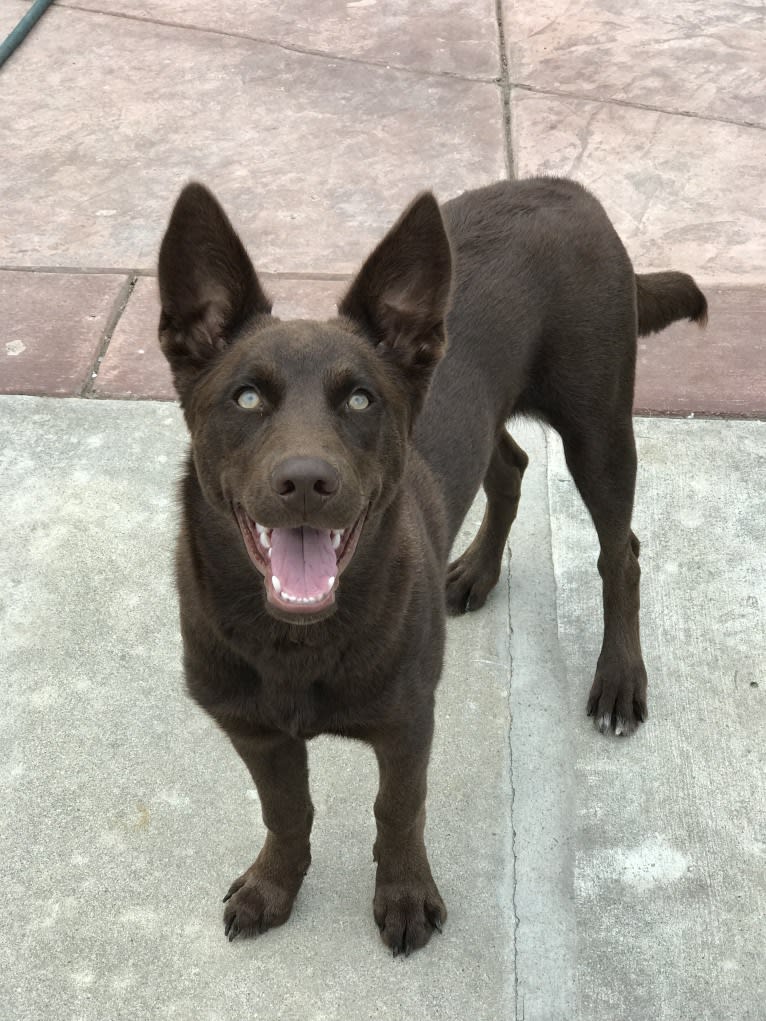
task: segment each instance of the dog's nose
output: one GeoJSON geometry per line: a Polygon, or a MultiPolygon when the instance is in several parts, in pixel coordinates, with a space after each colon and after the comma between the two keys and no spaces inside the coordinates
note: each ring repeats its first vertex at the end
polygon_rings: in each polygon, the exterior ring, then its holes
{"type": "Polygon", "coordinates": [[[340,478],[336,469],[328,462],[322,459],[313,457],[292,457],[281,462],[272,472],[271,481],[272,487],[288,506],[307,512],[318,509],[339,489],[340,478]]]}

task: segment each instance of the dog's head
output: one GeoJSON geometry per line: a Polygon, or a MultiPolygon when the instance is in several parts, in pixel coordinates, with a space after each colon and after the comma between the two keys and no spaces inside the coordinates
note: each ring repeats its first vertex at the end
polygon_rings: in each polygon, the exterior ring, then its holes
{"type": "Polygon", "coordinates": [[[281,321],[271,315],[271,306],[242,243],[213,195],[200,184],[189,184],[178,198],[159,253],[159,280],[162,308],[159,332],[191,434],[195,467],[206,501],[237,524],[252,565],[263,575],[269,611],[282,620],[310,623],[332,613],[341,576],[353,558],[367,521],[378,517],[394,498],[403,477],[412,426],[446,342],[445,322],[451,283],[451,254],[439,207],[429,192],[418,196],[370,255],[339,305],[339,316],[326,322],[281,321]]]}

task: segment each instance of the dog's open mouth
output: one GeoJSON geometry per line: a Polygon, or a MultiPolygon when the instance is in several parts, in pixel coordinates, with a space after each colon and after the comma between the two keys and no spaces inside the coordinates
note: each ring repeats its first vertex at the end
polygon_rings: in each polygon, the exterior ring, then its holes
{"type": "Polygon", "coordinates": [[[350,561],[355,551],[366,515],[366,509],[351,527],[339,530],[317,529],[306,525],[293,528],[269,528],[251,519],[242,507],[236,507],[236,516],[251,561],[264,577],[268,601],[280,610],[297,615],[315,614],[333,604],[340,575],[350,561]]]}

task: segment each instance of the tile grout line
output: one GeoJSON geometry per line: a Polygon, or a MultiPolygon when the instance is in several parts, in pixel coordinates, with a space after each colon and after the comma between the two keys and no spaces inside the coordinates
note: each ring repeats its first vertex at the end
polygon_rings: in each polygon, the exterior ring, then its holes
{"type": "Polygon", "coordinates": [[[25,264],[14,265],[8,264],[0,264],[0,273],[28,273],[72,275],[109,275],[147,277],[156,276],[156,270],[127,267],[103,266],[105,267],[83,266],[31,265],[25,264]]]}
{"type": "Polygon", "coordinates": [[[126,278],[119,290],[106,323],[98,350],[94,359],[89,366],[89,373],[79,393],[79,397],[89,399],[94,396],[95,381],[115,330],[129,301],[139,277],[132,271],[126,278]]]}
{"type": "MultiPolygon", "coordinates": [[[[138,278],[157,278],[156,268],[98,267],[15,265],[1,264],[0,273],[28,273],[74,275],[108,275],[131,276],[138,278]]],[[[258,275],[264,278],[307,281],[315,280],[327,282],[344,282],[352,279],[353,273],[337,273],[327,272],[266,270],[261,268],[258,275]]]]}
{"type": "Polygon", "coordinates": [[[514,162],[511,126],[511,89],[510,74],[506,49],[506,42],[502,6],[502,0],[495,0],[495,9],[498,38],[500,76],[498,80],[501,96],[503,127],[505,138],[505,148],[506,166],[509,179],[514,180],[516,176],[514,162]]]}
{"type": "Polygon", "coordinates": [[[538,87],[519,82],[510,82],[510,87],[541,96],[554,96],[558,98],[569,99],[603,105],[611,105],[657,113],[672,117],[684,117],[710,123],[718,123],[764,131],[766,131],[766,124],[749,121],[739,121],[732,118],[705,116],[706,115],[684,110],[670,110],[655,105],[613,98],[606,98],[569,91],[538,87]]]}
{"type": "Polygon", "coordinates": [[[86,14],[93,14],[103,17],[120,19],[134,22],[240,40],[283,50],[292,53],[398,72],[424,77],[439,77],[454,81],[462,81],[483,84],[494,84],[497,80],[490,76],[463,74],[446,70],[418,68],[361,58],[343,54],[339,54],[283,42],[266,37],[250,35],[246,33],[195,25],[191,23],[154,18],[147,18],[123,12],[104,11],[93,8],[68,3],[55,5],[60,10],[71,10],[86,14]]]}

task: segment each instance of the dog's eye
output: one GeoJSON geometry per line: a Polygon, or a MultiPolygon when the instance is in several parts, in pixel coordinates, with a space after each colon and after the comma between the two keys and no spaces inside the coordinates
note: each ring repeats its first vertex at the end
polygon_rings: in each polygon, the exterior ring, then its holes
{"type": "Polygon", "coordinates": [[[372,402],[370,395],[365,391],[360,389],[351,394],[347,403],[349,408],[354,411],[362,411],[367,409],[372,402]]]}
{"type": "Polygon", "coordinates": [[[243,388],[237,395],[236,400],[239,406],[245,410],[255,410],[262,405],[262,399],[257,390],[251,387],[243,388]]]}

